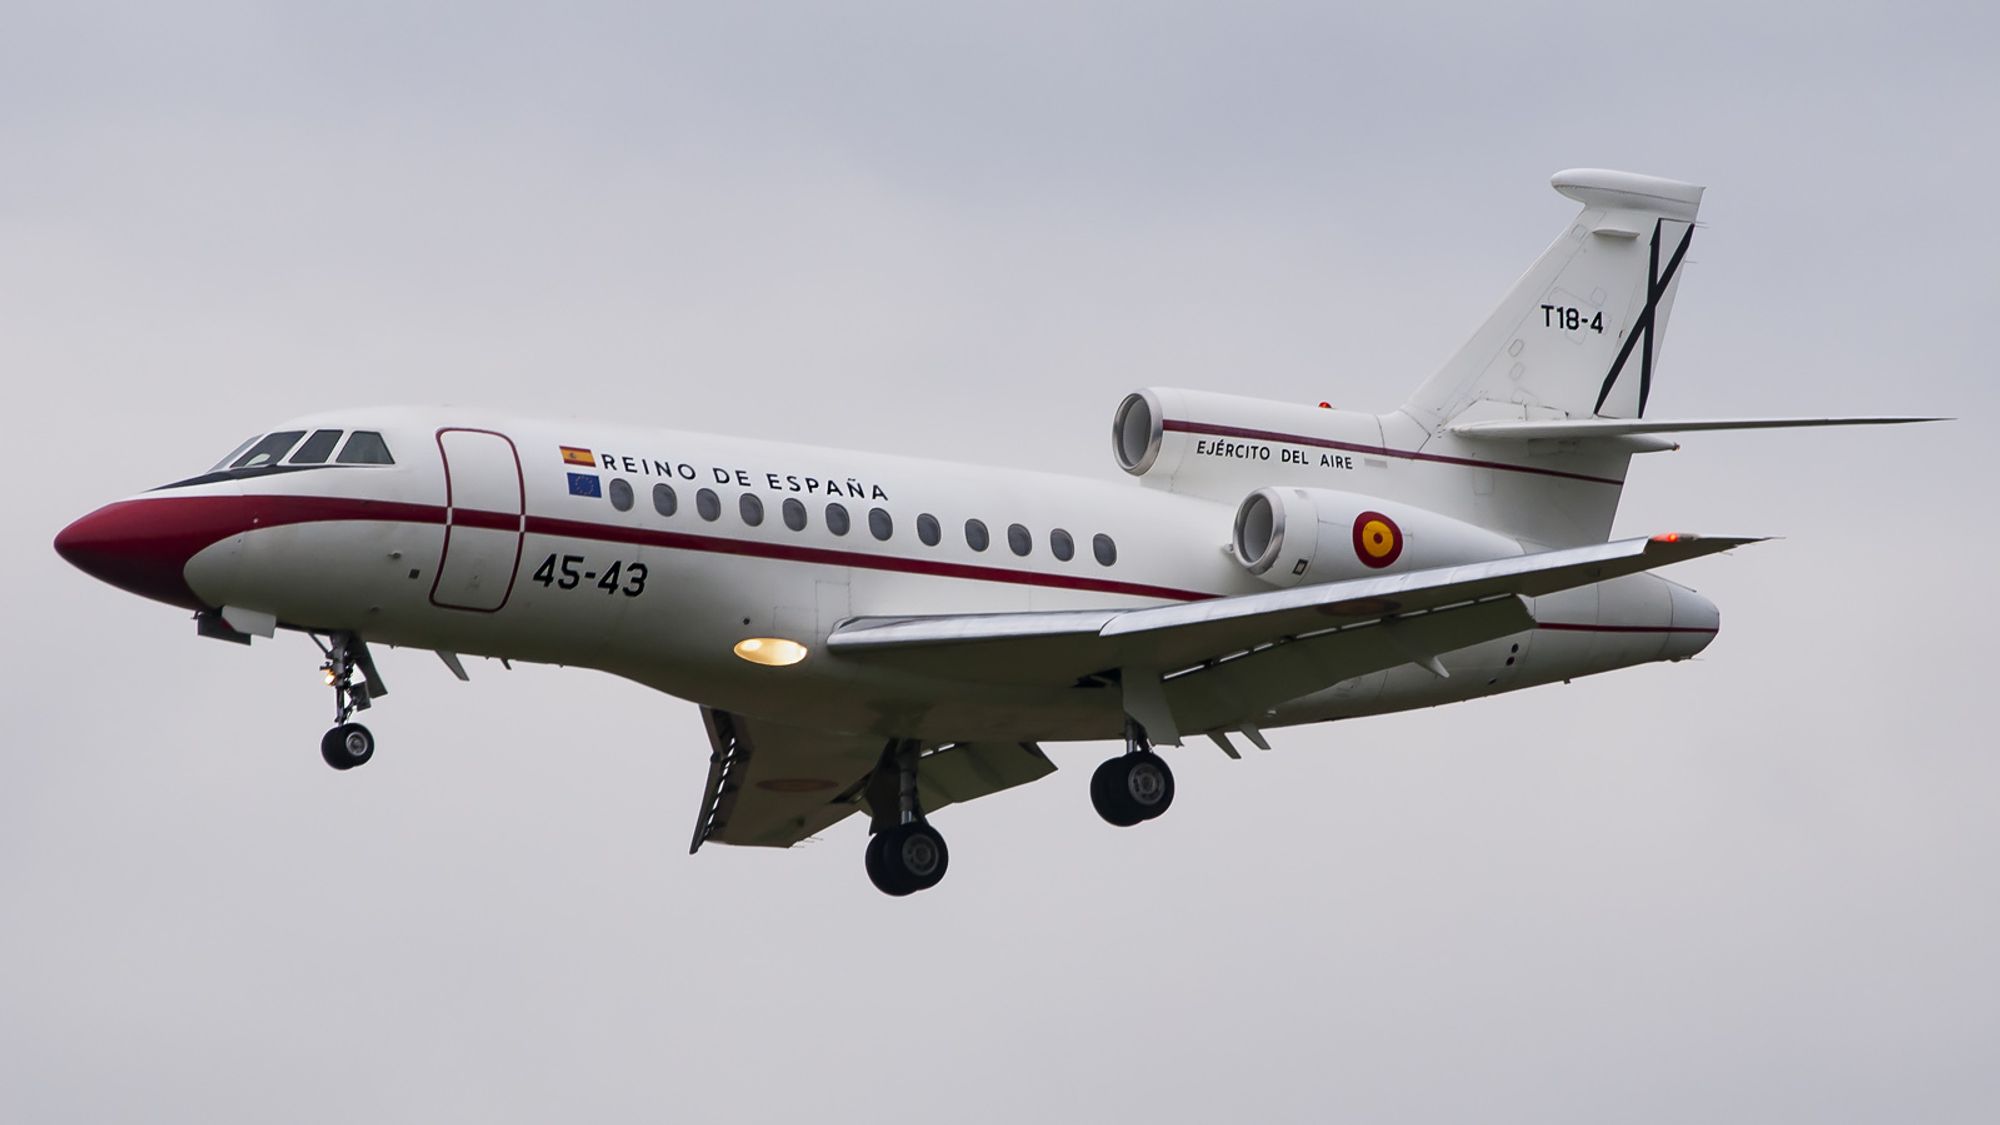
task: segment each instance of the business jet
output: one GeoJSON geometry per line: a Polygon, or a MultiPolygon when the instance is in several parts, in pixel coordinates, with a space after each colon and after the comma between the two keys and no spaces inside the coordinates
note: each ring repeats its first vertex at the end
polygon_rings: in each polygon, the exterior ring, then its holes
{"type": "Polygon", "coordinates": [[[377,742],[354,716],[387,694],[373,646],[427,648],[463,679],[462,654],[599,669],[699,704],[711,754],[691,842],[788,847],[859,811],[870,821],[864,866],[879,890],[901,896],[937,885],[949,862],[935,813],[1051,774],[1046,743],[1123,739],[1089,779],[1094,809],[1113,826],[1133,827],[1168,810],[1176,783],[1161,748],[1203,737],[1234,758],[1277,728],[1430,707],[1702,652],[1720,625],[1710,600],[1651,571],[1757,540],[1681,533],[1609,539],[1628,464],[1680,432],[1923,421],[1890,417],[1657,420],[1645,413],[1703,188],[1619,171],[1571,170],[1554,176],[1553,187],[1582,207],[1468,342],[1397,410],[1376,414],[1182,389],[1139,389],[1115,407],[1111,453],[1130,481],[1086,479],[617,424],[498,417],[454,408],[346,409],[297,419],[246,440],[209,470],[97,509],[60,531],[54,549],[81,570],[116,587],[192,611],[198,635],[238,643],[295,630],[316,641],[335,710],[320,753],[338,771],[370,762],[377,742]]]}

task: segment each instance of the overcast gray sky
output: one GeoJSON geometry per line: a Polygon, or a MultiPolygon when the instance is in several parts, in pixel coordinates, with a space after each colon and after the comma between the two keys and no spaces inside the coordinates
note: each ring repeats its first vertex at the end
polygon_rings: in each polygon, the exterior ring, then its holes
{"type": "Polygon", "coordinates": [[[1339,12],[1311,3],[933,5],[0,5],[0,360],[15,451],[0,588],[7,604],[0,829],[0,1117],[10,1121],[860,1120],[865,1118],[1462,1121],[1981,1121],[2000,1113],[2000,824],[1992,730],[1994,318],[2000,85],[1991,5],[1511,4],[1339,12]],[[1703,658],[1424,713],[1280,733],[1276,752],[1235,763],[1190,746],[1172,815],[1130,832],[1097,821],[1084,782],[1108,746],[1057,748],[1054,778],[940,816],[955,862],[942,888],[894,902],[867,885],[857,822],[793,851],[684,850],[706,764],[695,708],[595,674],[475,662],[464,686],[426,653],[390,653],[375,764],[336,776],[316,756],[328,701],[303,638],[240,648],[197,639],[184,615],[91,582],[48,549],[56,529],[96,505],[199,468],[271,421],[341,403],[446,401],[1112,475],[1106,422],[1124,391],[1164,383],[1387,410],[1447,356],[1573,211],[1546,177],[1577,165],[1631,168],[1711,186],[1652,405],[1657,415],[1933,411],[1965,420],[1925,430],[1703,436],[1636,465],[1619,528],[1775,533],[1786,539],[1679,569],[1724,608],[1724,632],[1703,658]]]}

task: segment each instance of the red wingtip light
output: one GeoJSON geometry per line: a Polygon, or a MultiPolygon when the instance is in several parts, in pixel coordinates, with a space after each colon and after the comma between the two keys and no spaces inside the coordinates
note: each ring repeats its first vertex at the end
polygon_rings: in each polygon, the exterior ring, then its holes
{"type": "Polygon", "coordinates": [[[1670,544],[1679,542],[1683,540],[1693,540],[1698,537],[1689,533],[1675,533],[1658,534],[1651,537],[1651,541],[1670,544]]]}
{"type": "Polygon", "coordinates": [[[1330,402],[1322,401],[1317,404],[1320,409],[1332,409],[1330,402]]]}

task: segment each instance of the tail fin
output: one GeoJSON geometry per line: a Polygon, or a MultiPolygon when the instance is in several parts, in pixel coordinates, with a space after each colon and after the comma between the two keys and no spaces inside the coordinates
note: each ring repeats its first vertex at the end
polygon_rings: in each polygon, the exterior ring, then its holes
{"type": "Polygon", "coordinates": [[[1558,192],[1583,204],[1583,211],[1515,285],[1489,319],[1437,374],[1422,386],[1402,409],[1432,433],[1481,402],[1510,404],[1507,416],[1532,418],[1639,418],[1644,414],[1672,302],[1691,240],[1703,187],[1624,172],[1585,169],[1560,172],[1551,181],[1558,192]]]}

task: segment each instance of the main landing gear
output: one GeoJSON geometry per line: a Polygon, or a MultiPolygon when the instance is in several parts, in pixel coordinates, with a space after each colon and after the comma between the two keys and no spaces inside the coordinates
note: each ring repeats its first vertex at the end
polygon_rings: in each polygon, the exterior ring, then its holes
{"type": "Polygon", "coordinates": [[[326,658],[321,667],[325,682],[333,689],[335,697],[335,724],[321,739],[321,756],[330,767],[343,772],[371,761],[375,748],[375,738],[366,726],[349,720],[353,714],[372,706],[372,699],[386,691],[363,642],[353,633],[333,633],[324,644],[315,636],[326,658]],[[358,670],[363,677],[359,684],[353,679],[358,670]]]}
{"type": "MultiPolygon", "coordinates": [[[[917,770],[923,744],[913,740],[890,741],[864,790],[873,821],[864,857],[869,880],[884,894],[901,897],[936,886],[947,870],[949,854],[943,837],[925,821],[919,802],[917,770]]],[[[1126,752],[1101,764],[1092,775],[1090,789],[1093,806],[1108,823],[1126,828],[1162,815],[1172,804],[1176,785],[1170,768],[1154,750],[1140,723],[1127,719],[1125,729],[1126,752]]]]}
{"type": "Polygon", "coordinates": [[[1090,790],[1092,803],[1101,817],[1114,826],[1127,827],[1158,817],[1171,805],[1175,791],[1173,775],[1165,761],[1154,752],[1140,725],[1128,718],[1125,727],[1126,752],[1101,764],[1092,775],[1090,790]]]}
{"type": "Polygon", "coordinates": [[[867,788],[875,823],[864,856],[869,879],[884,894],[901,897],[935,886],[947,871],[949,856],[943,837],[924,820],[918,800],[917,764],[922,744],[909,740],[891,741],[867,788]]]}

